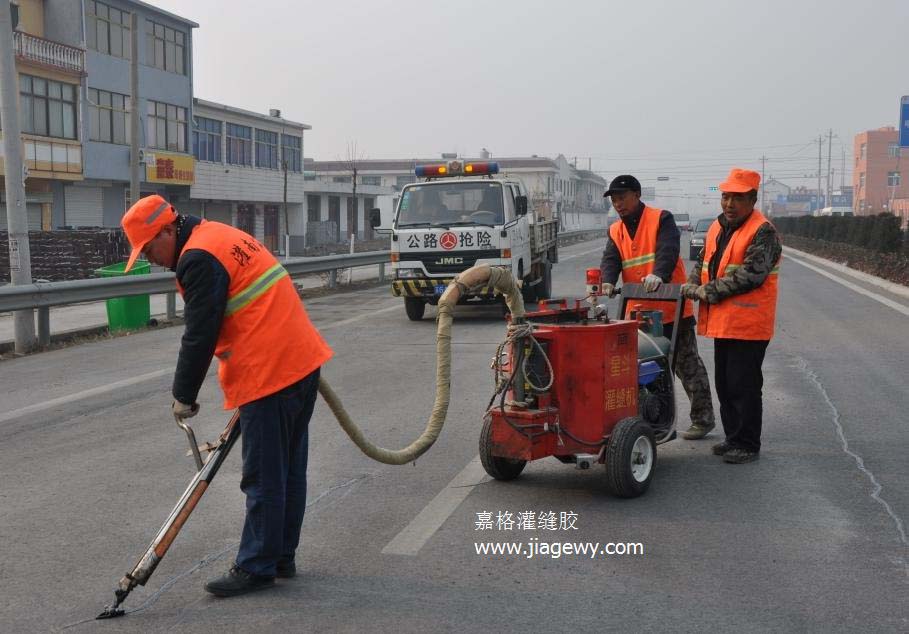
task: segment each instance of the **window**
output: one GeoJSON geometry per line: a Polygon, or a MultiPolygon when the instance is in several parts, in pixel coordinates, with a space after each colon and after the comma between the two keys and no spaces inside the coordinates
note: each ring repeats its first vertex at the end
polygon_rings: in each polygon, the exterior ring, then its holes
{"type": "Polygon", "coordinates": [[[866,157],[866,148],[867,144],[863,142],[860,146],[860,159],[865,159],[866,157]]]}
{"type": "Polygon", "coordinates": [[[278,152],[278,133],[257,129],[256,132],[256,166],[261,168],[274,169],[279,169],[278,152]]]}
{"type": "Polygon", "coordinates": [[[182,152],[186,152],[186,108],[169,104],[148,100],[147,105],[147,116],[146,121],[147,127],[146,140],[148,148],[171,150],[182,152]]]}
{"type": "Polygon", "coordinates": [[[302,138],[300,137],[282,134],[282,156],[284,163],[283,167],[289,171],[294,172],[302,172],[302,138]]]}
{"type": "Polygon", "coordinates": [[[362,184],[365,185],[377,186],[381,186],[381,176],[362,176],[362,184]]]}
{"type": "Polygon", "coordinates": [[[416,182],[416,179],[414,175],[405,175],[401,176],[396,176],[396,187],[400,188],[407,184],[416,182]]]}
{"type": "Polygon", "coordinates": [[[307,195],[307,209],[308,207],[307,216],[309,222],[319,222],[321,219],[321,196],[315,195],[307,195]]]}
{"type": "Polygon", "coordinates": [[[861,172],[859,175],[859,188],[861,189],[865,187],[866,176],[865,172],[861,172]]]}
{"type": "Polygon", "coordinates": [[[127,59],[130,59],[131,39],[131,14],[103,3],[89,0],[86,3],[86,40],[88,48],[106,54],[127,59]]]}
{"type": "Polygon", "coordinates": [[[899,187],[901,183],[901,176],[900,172],[896,171],[889,172],[887,177],[888,187],[899,187]]]}
{"type": "Polygon", "coordinates": [[[146,20],[146,61],[147,65],[166,71],[186,75],[185,63],[186,33],[167,27],[161,24],[146,20]]]}
{"type": "Polygon", "coordinates": [[[252,129],[249,127],[230,123],[226,123],[227,137],[226,159],[228,164],[252,166],[252,129]]]}
{"type": "Polygon", "coordinates": [[[337,183],[352,183],[352,177],[350,176],[335,176],[332,178],[332,182],[337,183]]]}
{"type": "Polygon", "coordinates": [[[22,132],[45,136],[70,139],[76,139],[76,86],[69,84],[20,74],[20,123],[22,132]]]}
{"type": "Polygon", "coordinates": [[[193,153],[196,159],[202,161],[221,162],[221,154],[222,122],[204,117],[194,117],[193,144],[193,153]]]}
{"type": "Polygon", "coordinates": [[[89,104],[90,128],[90,140],[94,141],[126,145],[130,143],[130,131],[129,122],[130,100],[129,96],[96,89],[88,88],[87,92],[89,104]]]}
{"type": "Polygon", "coordinates": [[[900,157],[900,148],[899,144],[895,142],[891,142],[888,146],[888,157],[900,157]]]}

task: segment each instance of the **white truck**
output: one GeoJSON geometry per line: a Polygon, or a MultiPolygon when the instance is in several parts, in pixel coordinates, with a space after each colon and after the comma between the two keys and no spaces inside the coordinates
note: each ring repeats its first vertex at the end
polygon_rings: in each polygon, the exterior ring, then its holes
{"type": "MultiPolygon", "coordinates": [[[[540,218],[532,211],[528,211],[528,199],[522,183],[516,179],[499,176],[496,162],[454,160],[445,163],[417,166],[416,175],[424,180],[404,186],[391,225],[392,293],[404,298],[407,317],[415,321],[422,320],[427,304],[435,305],[454,275],[480,263],[510,267],[516,278],[522,281],[522,293],[526,302],[549,298],[552,290],[552,265],[558,261],[558,221],[540,218]]],[[[501,300],[485,288],[461,300],[465,303],[493,303],[501,300]]],[[[378,209],[371,211],[370,223],[375,227],[382,226],[378,209]]]]}

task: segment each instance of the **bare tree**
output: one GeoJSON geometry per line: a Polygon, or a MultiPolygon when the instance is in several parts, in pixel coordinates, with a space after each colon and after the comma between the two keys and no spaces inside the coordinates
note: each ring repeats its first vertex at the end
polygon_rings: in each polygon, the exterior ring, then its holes
{"type": "MultiPolygon", "coordinates": [[[[354,217],[356,217],[358,205],[357,196],[358,177],[361,161],[365,158],[363,153],[358,148],[357,141],[350,141],[347,145],[345,159],[342,160],[351,176],[352,188],[352,201],[354,213],[354,217]]],[[[350,206],[348,206],[348,211],[350,210],[350,206]]]]}

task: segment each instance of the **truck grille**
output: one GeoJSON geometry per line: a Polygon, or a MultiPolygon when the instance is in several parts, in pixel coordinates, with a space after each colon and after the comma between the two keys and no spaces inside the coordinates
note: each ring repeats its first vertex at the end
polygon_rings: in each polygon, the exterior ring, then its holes
{"type": "Polygon", "coordinates": [[[490,249],[488,250],[460,251],[442,251],[401,253],[400,257],[402,264],[409,261],[418,261],[422,262],[428,274],[455,274],[473,266],[478,259],[497,259],[501,257],[499,249],[490,249]]]}

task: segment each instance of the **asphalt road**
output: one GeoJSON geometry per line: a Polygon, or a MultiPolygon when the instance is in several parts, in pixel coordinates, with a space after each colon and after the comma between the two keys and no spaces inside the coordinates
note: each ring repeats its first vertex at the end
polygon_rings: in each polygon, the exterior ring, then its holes
{"type": "MultiPolygon", "coordinates": [[[[708,450],[722,435],[661,445],[653,487],[641,498],[620,501],[605,494],[602,469],[582,472],[551,459],[533,463],[512,483],[489,481],[476,469],[477,437],[492,385],[489,361],[505,330],[496,308],[461,309],[454,327],[452,401],[446,426],[436,446],[414,464],[392,468],[362,457],[320,403],[312,420],[308,510],[298,564],[300,574],[269,591],[224,601],[207,596],[201,584],[230,566],[243,519],[239,451],[232,455],[147,586],[134,591],[124,607],[135,612],[115,621],[91,621],[112,598],[116,582],[135,562],[191,478],[192,460],[184,456],[186,439],[170,417],[169,383],[181,331],[169,328],[0,362],[0,589],[0,630],[5,632],[320,631],[426,632],[619,630],[628,631],[909,631],[908,446],[905,328],[908,315],[788,259],[782,265],[777,333],[765,359],[764,446],[760,462],[728,466],[708,450]],[[477,556],[475,542],[531,542],[639,542],[645,553],[634,556],[477,556]],[[481,515],[524,511],[573,517],[577,530],[476,530],[481,515]],[[388,554],[402,539],[414,554],[388,554]]],[[[420,324],[407,321],[402,304],[385,288],[313,299],[306,306],[337,354],[323,372],[371,438],[388,447],[403,446],[420,432],[432,404],[434,380],[434,310],[420,324]]],[[[567,247],[553,277],[556,295],[581,297],[585,268],[599,264],[600,241],[567,247]]],[[[200,440],[213,438],[227,421],[214,375],[199,396],[204,409],[193,422],[200,440]]],[[[909,308],[908,299],[851,279],[854,285],[909,308]]],[[[712,345],[701,339],[701,352],[712,375],[712,345]]]]}

